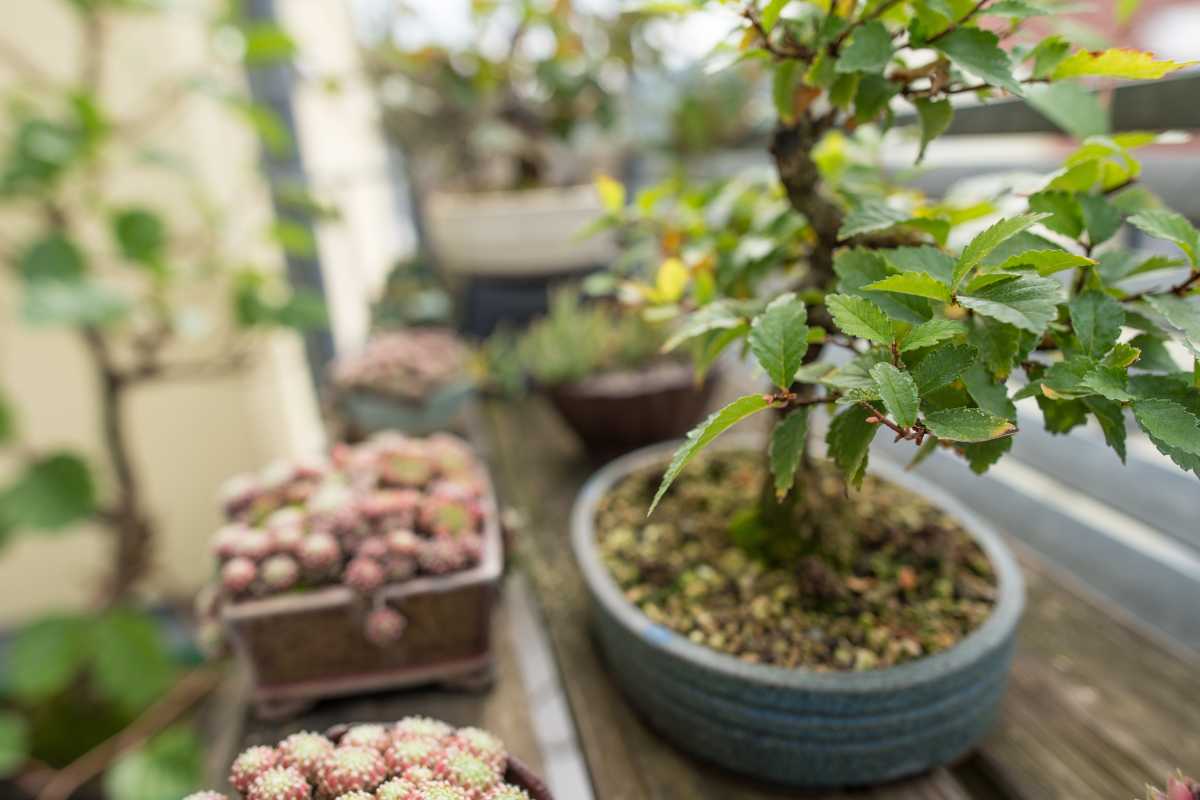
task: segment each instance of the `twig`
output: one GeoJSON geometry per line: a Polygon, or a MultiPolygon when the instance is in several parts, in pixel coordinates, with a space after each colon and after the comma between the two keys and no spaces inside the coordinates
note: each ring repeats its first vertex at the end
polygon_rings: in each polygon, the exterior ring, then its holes
{"type": "Polygon", "coordinates": [[[794,59],[807,62],[812,60],[812,53],[806,48],[797,46],[792,49],[785,49],[780,47],[775,43],[771,41],[770,35],[762,23],[753,4],[744,7],[742,14],[756,32],[761,40],[763,48],[777,59],[786,60],[794,59]]]}
{"type": "Polygon", "coordinates": [[[119,757],[131,751],[175,721],[215,688],[222,675],[222,670],[215,667],[202,667],[185,674],[170,691],[144,712],[130,725],[55,773],[38,795],[38,800],[66,800],[82,786],[102,772],[119,757]]]}
{"type": "Polygon", "coordinates": [[[923,42],[922,47],[926,47],[942,38],[950,33],[982,11],[990,0],[978,0],[975,6],[957,21],[953,21],[943,30],[923,42]]]}

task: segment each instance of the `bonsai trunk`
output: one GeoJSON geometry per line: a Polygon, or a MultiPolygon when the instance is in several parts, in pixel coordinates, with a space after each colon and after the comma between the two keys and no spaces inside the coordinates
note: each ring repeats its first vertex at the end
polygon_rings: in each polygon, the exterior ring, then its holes
{"type": "Polygon", "coordinates": [[[110,529],[115,539],[111,574],[103,598],[104,606],[113,606],[126,601],[150,569],[155,531],[154,524],[142,508],[141,489],[132,461],[125,416],[130,378],[113,364],[102,335],[94,329],[86,329],[84,336],[94,360],[100,385],[102,436],[111,464],[115,493],[113,503],[98,515],[110,529]]]}

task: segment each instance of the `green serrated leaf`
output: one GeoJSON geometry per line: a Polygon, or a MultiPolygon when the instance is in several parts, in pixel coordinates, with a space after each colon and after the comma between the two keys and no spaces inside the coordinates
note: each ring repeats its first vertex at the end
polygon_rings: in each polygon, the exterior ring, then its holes
{"type": "Polygon", "coordinates": [[[1200,456],[1200,418],[1183,406],[1171,400],[1150,399],[1135,401],[1132,406],[1135,417],[1141,427],[1157,445],[1183,452],[1193,456],[1200,456]]]}
{"type": "Polygon", "coordinates": [[[1171,295],[1151,295],[1144,298],[1147,304],[1166,319],[1168,323],[1183,333],[1185,346],[1195,355],[1200,355],[1200,302],[1171,295]]]}
{"type": "Polygon", "coordinates": [[[1063,291],[1061,284],[1054,279],[1030,276],[1024,276],[1015,280],[989,286],[971,295],[959,295],[958,300],[959,304],[976,312],[1035,334],[1041,334],[1056,317],[1058,304],[1062,301],[1063,291]]]}
{"type": "Polygon", "coordinates": [[[1044,226],[1055,232],[1072,239],[1079,238],[1084,228],[1082,209],[1075,194],[1063,191],[1045,190],[1031,195],[1028,200],[1030,209],[1048,214],[1041,222],[1044,226]]]}
{"type": "MultiPolygon", "coordinates": [[[[863,287],[888,275],[887,263],[881,255],[861,248],[843,249],[835,255],[834,268],[839,278],[838,290],[842,293],[861,296],[877,304],[890,318],[911,323],[919,323],[929,319],[931,313],[928,301],[917,297],[867,291],[863,287]]],[[[898,251],[889,251],[889,256],[898,251]]]]}
{"type": "Polygon", "coordinates": [[[919,149],[916,161],[920,163],[924,158],[928,145],[948,128],[953,118],[953,108],[949,100],[945,99],[936,101],[925,98],[920,98],[915,101],[921,131],[919,149]]]}
{"type": "Polygon", "coordinates": [[[995,381],[982,364],[974,363],[963,372],[961,378],[969,394],[979,408],[995,416],[1016,422],[1017,417],[1016,407],[1008,395],[1007,387],[1003,383],[995,381]]]}
{"type": "Polygon", "coordinates": [[[794,375],[801,365],[808,348],[807,312],[803,301],[796,298],[794,294],[787,294],[775,300],[753,321],[749,337],[750,348],[759,364],[775,384],[782,389],[786,389],[791,385],[794,375]]]}
{"type": "Polygon", "coordinates": [[[769,450],[770,463],[777,497],[782,498],[790,491],[794,483],[796,472],[802,462],[807,444],[808,416],[809,407],[800,407],[787,414],[775,427],[772,433],[769,450]]]}
{"type": "Polygon", "coordinates": [[[0,519],[9,526],[20,529],[57,530],[86,518],[95,510],[96,493],[91,474],[86,464],[74,454],[59,452],[38,459],[28,464],[14,483],[0,494],[0,519]]]}
{"type": "Polygon", "coordinates": [[[1109,133],[1109,113],[1097,93],[1077,83],[1063,82],[1028,87],[1025,92],[1025,101],[1065,132],[1079,139],[1109,133]]]}
{"type": "Polygon", "coordinates": [[[836,72],[841,73],[852,73],[857,72],[878,74],[883,72],[892,58],[893,50],[891,35],[885,25],[877,20],[872,20],[857,27],[850,36],[836,64],[836,72]]]}
{"type": "Polygon", "coordinates": [[[741,397],[712,414],[689,432],[683,445],[676,451],[651,504],[648,515],[652,512],[677,476],[696,454],[734,424],[769,407],[767,399],[762,395],[755,394],[741,397]]]}
{"type": "Polygon", "coordinates": [[[1085,406],[1096,418],[1102,430],[1106,443],[1116,451],[1123,464],[1126,460],[1126,420],[1121,404],[1099,397],[1087,397],[1081,401],[1085,406]]]}
{"type": "Polygon", "coordinates": [[[1127,375],[1124,369],[1117,367],[1101,365],[1097,365],[1087,372],[1079,382],[1082,386],[1111,401],[1124,402],[1132,401],[1135,397],[1127,391],[1127,375]]]}
{"type": "Polygon", "coordinates": [[[898,272],[918,272],[927,274],[945,285],[949,285],[953,279],[955,259],[937,247],[929,246],[919,246],[917,247],[902,247],[882,251],[879,255],[898,272]]]}
{"type": "Polygon", "coordinates": [[[870,301],[857,296],[836,294],[827,296],[826,305],[838,328],[847,335],[883,344],[891,343],[894,335],[893,325],[883,310],[870,301]]]}
{"type": "Polygon", "coordinates": [[[668,352],[675,349],[681,344],[700,335],[713,331],[738,328],[747,324],[746,309],[729,301],[716,301],[699,309],[683,318],[679,326],[662,347],[663,351],[668,352]]]}
{"type": "Polygon", "coordinates": [[[1001,219],[975,237],[963,250],[955,266],[952,286],[957,287],[972,269],[979,265],[986,256],[1005,241],[1049,216],[1039,212],[1029,212],[1018,216],[1001,219]]]}
{"type": "Polygon", "coordinates": [[[160,216],[152,211],[140,208],[127,208],[114,213],[111,222],[113,235],[124,257],[134,262],[148,266],[159,265],[164,255],[167,239],[165,226],[160,216]]]}
{"type": "Polygon", "coordinates": [[[1101,363],[1107,367],[1127,368],[1138,360],[1141,354],[1140,349],[1130,343],[1117,343],[1104,355],[1101,363]]]}
{"type": "Polygon", "coordinates": [[[983,474],[1013,448],[1015,437],[1008,436],[984,442],[965,444],[961,445],[963,456],[967,459],[970,469],[976,474],[983,474]]]}
{"type": "Polygon", "coordinates": [[[15,634],[6,652],[7,669],[6,688],[14,697],[30,703],[41,702],[63,691],[74,682],[85,665],[89,654],[87,635],[88,621],[81,617],[49,616],[27,625],[15,634]]]}
{"type": "Polygon", "coordinates": [[[918,412],[919,400],[916,383],[909,374],[888,363],[879,363],[872,368],[870,373],[875,382],[887,412],[896,424],[903,428],[910,428],[916,421],[918,412]]]}
{"type": "Polygon", "coordinates": [[[901,352],[906,352],[932,346],[944,341],[965,335],[967,331],[966,326],[960,321],[944,319],[934,319],[916,326],[903,336],[899,342],[901,352]]]}
{"type": "Polygon", "coordinates": [[[977,352],[973,347],[963,344],[946,344],[933,349],[912,368],[911,372],[921,395],[924,396],[958,379],[962,374],[977,358],[977,352]]]}
{"type": "Polygon", "coordinates": [[[827,450],[829,455],[846,476],[847,482],[856,487],[860,487],[868,464],[870,444],[879,427],[866,421],[871,416],[871,412],[859,405],[852,405],[831,419],[826,438],[827,450]]]}
{"type": "Polygon", "coordinates": [[[911,217],[908,212],[892,206],[884,201],[869,198],[864,200],[847,214],[838,233],[839,238],[848,238],[870,232],[887,229],[906,221],[911,217]]]}
{"type": "Polygon", "coordinates": [[[1200,266],[1200,232],[1183,216],[1175,212],[1164,209],[1150,209],[1139,212],[1128,219],[1130,223],[1152,237],[1172,242],[1182,249],[1193,266],[1200,266]]]}
{"type": "Polygon", "coordinates": [[[1122,224],[1122,213],[1102,195],[1080,195],[1079,199],[1089,243],[1093,246],[1097,246],[1110,239],[1120,228],[1122,224]]]}
{"type": "Polygon", "coordinates": [[[950,288],[926,273],[920,272],[906,272],[896,275],[892,275],[863,287],[868,290],[890,292],[917,296],[937,300],[944,303],[949,301],[951,296],[950,288]]]}
{"type": "Polygon", "coordinates": [[[1016,426],[1008,420],[988,413],[978,408],[954,408],[925,413],[923,421],[929,430],[941,440],[972,443],[990,441],[1001,437],[1010,435],[1016,430],[1016,426]]]}
{"type": "Polygon", "coordinates": [[[1029,56],[1034,59],[1033,77],[1039,79],[1048,78],[1062,61],[1070,54],[1070,44],[1061,36],[1055,35],[1043,39],[1034,47],[1029,56]]]}
{"type": "Polygon", "coordinates": [[[1107,352],[1116,342],[1124,325],[1125,313],[1118,302],[1102,292],[1095,290],[1089,290],[1072,298],[1068,306],[1073,329],[1086,353],[1098,357],[1107,352]]]}
{"type": "Polygon", "coordinates": [[[957,66],[983,79],[986,83],[1004,89],[1018,96],[1022,94],[1022,88],[1013,75],[1011,63],[1008,54],[999,46],[999,38],[993,33],[978,28],[960,27],[942,37],[934,46],[943,53],[957,66]]]}
{"type": "Polygon", "coordinates": [[[995,267],[1000,271],[1029,267],[1036,269],[1039,275],[1045,277],[1069,269],[1092,266],[1096,264],[1095,260],[1081,255],[1077,255],[1064,250],[1031,250],[1025,252],[1012,255],[995,267]]]}

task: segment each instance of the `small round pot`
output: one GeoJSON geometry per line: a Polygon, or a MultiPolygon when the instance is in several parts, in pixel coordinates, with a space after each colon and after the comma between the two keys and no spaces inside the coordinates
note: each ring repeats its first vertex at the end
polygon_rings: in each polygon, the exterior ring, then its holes
{"type": "MultiPolygon", "coordinates": [[[[555,800],[553,796],[544,782],[534,774],[532,770],[516,758],[509,756],[504,778],[505,782],[525,790],[533,800],[555,800]]],[[[337,743],[350,727],[358,723],[346,723],[333,726],[325,731],[326,737],[337,743]]]]}
{"type": "Polygon", "coordinates": [[[593,524],[597,504],[622,478],[637,470],[666,463],[677,443],[664,443],[629,454],[600,469],[581,490],[571,518],[573,547],[591,596],[599,644],[617,682],[648,722],[685,751],[734,771],[790,786],[820,788],[875,784],[919,773],[953,761],[974,747],[994,721],[1011,666],[1015,633],[1024,603],[1024,583],[1017,562],[996,532],[952,499],[924,485],[903,470],[881,462],[871,472],[920,495],[955,517],[986,552],[998,578],[998,602],[986,622],[950,649],[913,662],[875,671],[834,673],[751,664],[697,644],[652,621],[624,597],[599,556],[593,524]]]}
{"type": "Polygon", "coordinates": [[[651,444],[681,437],[703,418],[718,377],[716,370],[710,370],[702,384],[697,385],[691,365],[677,362],[662,362],[644,370],[616,372],[589,377],[579,381],[547,387],[546,393],[559,414],[583,442],[590,455],[599,460],[606,460],[651,444]]]}
{"type": "Polygon", "coordinates": [[[419,403],[385,393],[361,389],[351,389],[340,392],[334,402],[339,415],[346,426],[348,436],[353,439],[363,438],[382,431],[391,430],[419,436],[455,429],[457,420],[476,393],[470,382],[459,382],[444,386],[419,403]]]}

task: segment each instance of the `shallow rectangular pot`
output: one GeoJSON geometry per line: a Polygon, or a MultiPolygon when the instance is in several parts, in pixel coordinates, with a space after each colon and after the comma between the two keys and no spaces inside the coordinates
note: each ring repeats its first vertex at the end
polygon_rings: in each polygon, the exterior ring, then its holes
{"type": "Polygon", "coordinates": [[[254,701],[260,717],[291,716],[321,698],[435,683],[462,688],[482,688],[490,685],[493,667],[490,625],[502,570],[503,547],[494,495],[489,485],[484,501],[484,551],[479,565],[447,576],[423,576],[401,583],[387,585],[368,598],[340,585],[223,605],[221,621],[237,655],[250,673],[254,701]],[[385,602],[406,617],[406,627],[398,642],[381,647],[366,639],[364,618],[372,603],[385,602]]]}

